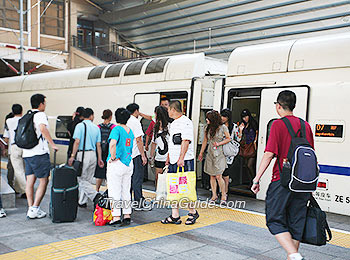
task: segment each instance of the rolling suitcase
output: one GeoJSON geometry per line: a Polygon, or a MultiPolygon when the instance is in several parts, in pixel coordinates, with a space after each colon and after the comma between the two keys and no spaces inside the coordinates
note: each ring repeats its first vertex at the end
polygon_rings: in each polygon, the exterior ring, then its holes
{"type": "Polygon", "coordinates": [[[76,218],[77,214],[78,202],[78,186],[77,173],[75,169],[67,165],[56,166],[56,151],[54,157],[54,167],[52,175],[51,199],[50,206],[50,215],[53,223],[68,222],[73,222],[76,218]]]}

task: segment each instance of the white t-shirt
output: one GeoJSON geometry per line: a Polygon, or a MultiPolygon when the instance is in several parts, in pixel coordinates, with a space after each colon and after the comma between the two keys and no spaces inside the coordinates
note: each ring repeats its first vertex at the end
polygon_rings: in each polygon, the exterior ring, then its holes
{"type": "MultiPolygon", "coordinates": [[[[39,138],[39,143],[34,148],[30,149],[23,149],[23,158],[36,156],[37,155],[42,155],[48,153],[49,153],[49,149],[47,140],[43,137],[41,132],[40,129],[40,125],[42,124],[46,125],[47,128],[49,128],[48,118],[44,112],[39,112],[35,114],[33,118],[34,126],[36,130],[37,137],[39,138]]],[[[33,109],[32,111],[38,111],[37,109],[33,109]]]]}
{"type": "Polygon", "coordinates": [[[193,124],[191,120],[187,117],[183,115],[179,118],[175,120],[170,124],[169,129],[169,154],[170,162],[171,164],[175,164],[178,160],[181,152],[181,143],[175,144],[174,143],[174,139],[179,139],[181,136],[180,140],[189,140],[190,142],[187,152],[186,152],[184,160],[190,160],[194,159],[194,145],[193,124]]]}
{"type": "Polygon", "coordinates": [[[6,122],[8,129],[9,130],[5,129],[3,137],[7,138],[9,139],[8,154],[12,153],[11,152],[11,144],[12,146],[15,142],[15,131],[17,128],[19,119],[22,118],[19,116],[15,116],[15,117],[7,119],[6,122]]]}
{"type": "Polygon", "coordinates": [[[132,158],[134,158],[141,154],[138,148],[136,138],[141,137],[145,134],[144,133],[142,129],[142,126],[140,122],[135,116],[131,115],[127,123],[127,125],[132,131],[134,135],[133,148],[132,154],[132,158]]]}
{"type": "Polygon", "coordinates": [[[168,143],[169,145],[169,134],[161,136],[162,131],[160,129],[158,133],[156,136],[153,136],[153,141],[156,145],[156,151],[155,160],[158,161],[162,162],[166,162],[168,154],[169,148],[168,143]]]}

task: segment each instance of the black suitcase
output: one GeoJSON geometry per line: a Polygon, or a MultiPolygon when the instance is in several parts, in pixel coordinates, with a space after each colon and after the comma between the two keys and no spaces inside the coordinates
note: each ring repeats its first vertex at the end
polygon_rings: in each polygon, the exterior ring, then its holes
{"type": "Polygon", "coordinates": [[[76,218],[77,214],[78,202],[78,186],[77,173],[75,169],[67,165],[60,166],[56,166],[56,153],[55,151],[54,160],[54,168],[52,174],[51,198],[50,207],[50,215],[53,223],[68,222],[73,222],[76,218]]]}

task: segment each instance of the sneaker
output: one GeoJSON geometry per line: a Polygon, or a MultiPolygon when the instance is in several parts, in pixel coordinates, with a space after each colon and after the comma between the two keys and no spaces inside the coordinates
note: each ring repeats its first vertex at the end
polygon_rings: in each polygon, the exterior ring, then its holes
{"type": "Polygon", "coordinates": [[[6,213],[2,207],[0,210],[0,218],[6,217],[6,213]]]}
{"type": "Polygon", "coordinates": [[[38,219],[46,217],[46,213],[39,208],[41,207],[34,208],[36,207],[31,207],[28,209],[27,216],[28,218],[33,219],[38,218],[38,219]]]}

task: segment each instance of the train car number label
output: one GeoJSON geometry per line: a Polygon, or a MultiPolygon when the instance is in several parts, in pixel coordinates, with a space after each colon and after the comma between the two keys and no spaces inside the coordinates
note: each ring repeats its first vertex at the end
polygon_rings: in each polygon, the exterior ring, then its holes
{"type": "Polygon", "coordinates": [[[329,124],[316,124],[315,135],[315,136],[320,137],[330,137],[339,138],[343,138],[343,125],[329,124]]]}

